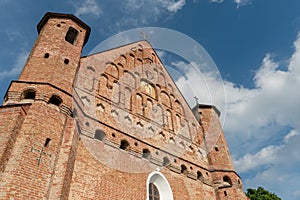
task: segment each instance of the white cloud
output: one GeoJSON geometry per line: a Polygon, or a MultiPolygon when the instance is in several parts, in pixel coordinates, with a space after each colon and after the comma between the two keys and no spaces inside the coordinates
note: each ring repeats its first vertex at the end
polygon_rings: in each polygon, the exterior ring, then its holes
{"type": "Polygon", "coordinates": [[[237,7],[243,6],[248,4],[252,4],[251,3],[252,0],[234,0],[234,1],[237,5],[237,7]]]}
{"type": "MultiPolygon", "coordinates": [[[[250,4],[251,4],[252,0],[233,0],[234,2],[235,3],[236,3],[238,9],[240,6],[244,6],[250,4]]],[[[222,3],[225,1],[223,0],[209,0],[210,2],[215,3],[222,3]]],[[[195,3],[195,0],[194,1],[195,3]]]]}
{"type": "Polygon", "coordinates": [[[284,142],[287,143],[291,140],[290,139],[294,138],[295,136],[299,136],[300,134],[300,133],[295,130],[291,130],[289,134],[287,134],[284,138],[284,142]]]}
{"type": "Polygon", "coordinates": [[[185,4],[185,0],[155,0],[151,1],[145,0],[126,0],[123,2],[124,8],[125,9],[121,9],[121,12],[131,15],[135,15],[136,23],[146,24],[145,23],[153,21],[157,21],[159,19],[163,16],[167,16],[170,14],[174,14],[176,13],[183,8],[185,4]]]}
{"type": "Polygon", "coordinates": [[[284,147],[283,145],[277,146],[270,145],[262,149],[257,153],[253,155],[249,154],[244,155],[241,159],[234,161],[234,163],[239,172],[243,172],[256,168],[260,166],[272,164],[278,159],[277,156],[278,151],[281,151],[284,147]]]}
{"type": "MultiPolygon", "coordinates": [[[[223,82],[226,94],[226,119],[224,129],[226,137],[232,149],[235,164],[239,173],[258,173],[245,181],[247,186],[256,187],[260,185],[268,187],[271,191],[275,191],[288,199],[292,199],[291,194],[297,195],[299,189],[294,187],[287,188],[291,185],[296,185],[300,177],[300,173],[298,168],[300,165],[300,123],[300,112],[297,111],[300,107],[300,95],[299,91],[300,83],[300,32],[294,43],[295,50],[285,67],[274,59],[270,53],[266,54],[258,70],[256,71],[254,79],[255,88],[244,88],[228,81],[223,82]],[[283,191],[290,191],[288,194],[283,191]]],[[[200,97],[200,102],[208,103],[212,102],[216,105],[220,104],[220,99],[219,94],[223,85],[210,74],[203,74],[202,78],[195,77],[193,73],[188,66],[185,71],[185,78],[178,79],[177,84],[188,101],[193,101],[192,97],[196,95],[200,97]],[[211,91],[219,91],[215,93],[214,102],[209,95],[211,91]],[[202,83],[203,76],[206,81],[206,85],[202,83]]],[[[178,62],[177,65],[182,64],[178,62]]]]}
{"type": "Polygon", "coordinates": [[[173,13],[175,13],[180,10],[182,9],[185,4],[185,0],[180,0],[176,1],[161,1],[166,3],[166,6],[167,10],[173,13]]]}
{"type": "Polygon", "coordinates": [[[215,3],[221,3],[225,1],[223,0],[210,0],[210,2],[215,3]]]}
{"type": "Polygon", "coordinates": [[[300,198],[300,190],[297,190],[293,192],[293,196],[300,198]]]}
{"type": "Polygon", "coordinates": [[[76,8],[75,15],[79,16],[91,14],[96,16],[100,16],[102,13],[103,12],[101,8],[95,0],[85,0],[81,2],[77,4],[76,3],[76,8]]]}
{"type": "Polygon", "coordinates": [[[10,31],[6,30],[6,32],[5,30],[6,34],[8,37],[10,41],[14,41],[16,39],[21,37],[21,33],[17,31],[10,31]]]}
{"type": "Polygon", "coordinates": [[[13,77],[19,75],[21,71],[22,70],[27,58],[29,54],[29,53],[24,51],[22,52],[18,55],[18,56],[16,60],[16,62],[10,70],[8,70],[0,71],[0,79],[4,78],[13,77]]]}

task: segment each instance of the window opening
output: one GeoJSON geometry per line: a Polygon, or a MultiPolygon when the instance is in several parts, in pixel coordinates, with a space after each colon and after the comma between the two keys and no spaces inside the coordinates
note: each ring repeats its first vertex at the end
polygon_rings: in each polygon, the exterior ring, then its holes
{"type": "Polygon", "coordinates": [[[69,64],[69,59],[64,59],[64,63],[67,64],[69,64]]]}
{"type": "Polygon", "coordinates": [[[49,144],[51,140],[50,138],[46,138],[45,142],[44,147],[47,147],[49,144]]]}
{"type": "Polygon", "coordinates": [[[127,150],[129,146],[129,144],[126,140],[122,140],[120,145],[120,149],[127,150]]]}
{"type": "Polygon", "coordinates": [[[232,184],[231,180],[228,176],[224,176],[223,179],[223,181],[230,184],[231,186],[232,184]]]}
{"type": "Polygon", "coordinates": [[[143,152],[142,157],[148,159],[150,158],[150,151],[147,149],[143,149],[143,152]]]}
{"type": "Polygon", "coordinates": [[[33,89],[29,89],[25,91],[24,90],[23,97],[25,99],[35,99],[35,97],[36,95],[34,90],[33,89]]]}
{"type": "Polygon", "coordinates": [[[44,58],[49,58],[49,53],[45,53],[44,56],[44,58]]]}
{"type": "Polygon", "coordinates": [[[156,184],[150,183],[149,186],[149,200],[160,200],[160,197],[159,192],[156,186],[154,185],[156,184]]]}
{"type": "Polygon", "coordinates": [[[185,175],[187,174],[187,167],[185,165],[181,165],[181,173],[185,175]]]}
{"type": "Polygon", "coordinates": [[[105,135],[104,131],[97,129],[95,132],[94,138],[98,140],[103,141],[105,137],[105,135]]]}
{"type": "Polygon", "coordinates": [[[199,180],[203,178],[203,176],[201,172],[199,171],[197,171],[197,179],[199,180]]]}
{"type": "Polygon", "coordinates": [[[70,27],[65,37],[65,40],[70,43],[74,45],[75,42],[78,34],[78,31],[75,29],[71,27],[70,27]]]}
{"type": "Polygon", "coordinates": [[[57,106],[59,106],[62,102],[62,101],[58,96],[55,95],[51,96],[51,97],[48,102],[49,104],[53,104],[57,106]]]}
{"type": "Polygon", "coordinates": [[[170,163],[169,159],[166,157],[164,157],[163,160],[163,166],[168,166],[170,163]]]}

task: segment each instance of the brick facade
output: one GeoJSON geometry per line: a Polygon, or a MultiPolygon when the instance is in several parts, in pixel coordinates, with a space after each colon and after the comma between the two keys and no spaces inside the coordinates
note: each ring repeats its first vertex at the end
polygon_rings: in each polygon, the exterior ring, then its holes
{"type": "Polygon", "coordinates": [[[197,105],[191,110],[148,41],[141,41],[81,58],[82,48],[89,38],[90,28],[78,18],[70,14],[47,13],[38,24],[39,35],[18,80],[11,83],[5,96],[5,100],[0,108],[0,199],[105,199],[112,200],[127,199],[140,200],[149,199],[150,194],[149,185],[153,184],[157,188],[161,200],[207,199],[212,200],[235,199],[247,199],[243,191],[242,182],[235,170],[219,120],[219,111],[212,105],[197,105]]]}

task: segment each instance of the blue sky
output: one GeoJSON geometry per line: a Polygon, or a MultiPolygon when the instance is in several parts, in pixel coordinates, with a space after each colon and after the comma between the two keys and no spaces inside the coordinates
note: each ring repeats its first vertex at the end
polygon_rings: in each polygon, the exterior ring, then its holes
{"type": "MultiPolygon", "coordinates": [[[[300,188],[299,184],[300,174],[300,95],[299,91],[300,81],[300,1],[294,0],[160,0],[118,0],[102,1],[90,0],[40,1],[28,0],[24,1],[10,0],[1,0],[0,5],[0,22],[1,26],[0,37],[0,96],[3,97],[11,80],[16,80],[37,36],[36,25],[44,14],[49,11],[75,14],[92,28],[91,36],[83,51],[83,55],[88,54],[98,43],[119,32],[134,28],[150,26],[168,28],[184,33],[202,45],[210,55],[216,64],[222,76],[226,95],[226,117],[224,128],[226,136],[237,171],[242,177],[245,188],[261,186],[277,194],[284,199],[300,199],[300,188]]],[[[208,83],[219,88],[220,82],[211,78],[208,83]]],[[[192,77],[186,77],[190,84],[198,84],[192,77]]],[[[183,63],[173,61],[173,65],[178,66],[183,63]]],[[[189,91],[182,91],[184,95],[189,91]]]]}

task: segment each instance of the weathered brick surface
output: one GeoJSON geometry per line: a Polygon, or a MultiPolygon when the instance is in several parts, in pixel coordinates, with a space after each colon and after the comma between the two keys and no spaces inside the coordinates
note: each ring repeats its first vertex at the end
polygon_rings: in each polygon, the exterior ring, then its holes
{"type": "Polygon", "coordinates": [[[191,110],[164,67],[157,55],[148,42],[142,41],[100,53],[81,58],[80,54],[89,34],[89,28],[78,19],[71,15],[57,14],[47,14],[39,25],[39,34],[18,81],[13,81],[7,91],[3,105],[0,109],[0,199],[61,199],[142,200],[147,199],[147,181],[154,181],[162,195],[168,188],[168,183],[175,200],[198,199],[220,200],[227,199],[246,199],[240,177],[236,174],[219,120],[218,112],[213,106],[199,105],[191,110]],[[73,45],[64,39],[70,26],[79,32],[73,45]],[[25,93],[30,90],[34,92],[34,97],[28,98],[25,93]],[[49,102],[53,96],[58,97],[59,102],[49,102]],[[158,175],[154,178],[148,176],[153,173],[158,175]],[[65,63],[66,58],[69,62],[65,63]]]}

